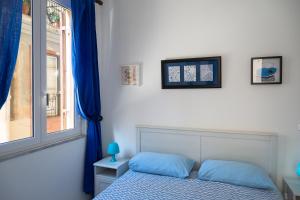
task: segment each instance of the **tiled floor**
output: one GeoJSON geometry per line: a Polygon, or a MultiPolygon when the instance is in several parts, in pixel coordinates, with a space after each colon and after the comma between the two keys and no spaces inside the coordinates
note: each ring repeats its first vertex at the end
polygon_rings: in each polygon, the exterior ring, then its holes
{"type": "Polygon", "coordinates": [[[61,130],[61,120],[60,116],[55,116],[57,117],[47,117],[47,133],[51,133],[56,132],[61,130]]]}

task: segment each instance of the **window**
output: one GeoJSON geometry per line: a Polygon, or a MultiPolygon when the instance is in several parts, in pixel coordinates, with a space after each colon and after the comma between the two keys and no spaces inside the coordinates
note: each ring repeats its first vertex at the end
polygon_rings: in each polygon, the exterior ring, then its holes
{"type": "Polygon", "coordinates": [[[47,86],[47,94],[47,132],[52,134],[64,130],[74,128],[74,92],[72,73],[71,43],[71,11],[60,5],[56,2],[52,0],[47,0],[47,12],[46,16],[47,26],[47,86]]]}
{"type": "Polygon", "coordinates": [[[28,138],[33,136],[32,121],[32,53],[32,27],[31,4],[31,0],[27,0],[29,1],[24,1],[22,12],[22,24],[21,35],[17,60],[9,94],[5,104],[0,111],[0,143],[5,143],[21,139],[28,138]]]}
{"type": "Polygon", "coordinates": [[[72,75],[71,34],[71,12],[69,8],[62,3],[69,2],[66,0],[23,0],[22,15],[22,28],[17,61],[9,95],[6,102],[0,111],[0,157],[26,150],[58,142],[59,141],[79,136],[81,133],[81,122],[75,113],[74,92],[74,85],[72,75]]]}

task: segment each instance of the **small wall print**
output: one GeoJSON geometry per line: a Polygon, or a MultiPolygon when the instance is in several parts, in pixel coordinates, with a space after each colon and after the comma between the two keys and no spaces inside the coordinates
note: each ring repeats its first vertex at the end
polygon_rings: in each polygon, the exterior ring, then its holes
{"type": "Polygon", "coordinates": [[[207,57],[205,58],[190,58],[186,59],[164,60],[161,61],[162,79],[162,89],[169,89],[192,88],[221,88],[221,57],[207,57]]]}
{"type": "Polygon", "coordinates": [[[262,57],[252,58],[251,61],[251,84],[281,84],[282,82],[282,56],[276,56],[272,57],[262,57]]]}
{"type": "Polygon", "coordinates": [[[127,65],[121,66],[121,85],[136,85],[136,86],[140,85],[140,65],[136,65],[138,64],[134,65],[127,65]]]}

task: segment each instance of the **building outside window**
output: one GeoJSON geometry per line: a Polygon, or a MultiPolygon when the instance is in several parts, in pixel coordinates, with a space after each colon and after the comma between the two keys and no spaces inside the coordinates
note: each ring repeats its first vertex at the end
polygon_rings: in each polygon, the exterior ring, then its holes
{"type": "MultiPolygon", "coordinates": [[[[71,27],[71,10],[63,5],[59,1],[49,0],[23,0],[22,15],[22,27],[17,60],[9,94],[6,102],[0,111],[0,149],[9,147],[10,143],[16,142],[22,146],[25,141],[29,144],[45,143],[47,141],[61,139],[65,137],[69,137],[75,134],[80,134],[79,118],[75,113],[74,104],[74,86],[72,74],[71,27]]],[[[16,148],[6,148],[12,150],[16,148]]]]}

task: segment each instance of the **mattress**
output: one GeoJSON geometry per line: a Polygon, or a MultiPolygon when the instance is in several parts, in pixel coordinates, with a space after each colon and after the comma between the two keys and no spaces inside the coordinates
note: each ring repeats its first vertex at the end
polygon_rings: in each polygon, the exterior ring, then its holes
{"type": "Polygon", "coordinates": [[[183,179],[165,176],[154,175],[150,174],[135,172],[129,170],[104,191],[95,197],[94,200],[184,200],[237,200],[282,200],[281,193],[277,190],[264,190],[245,187],[216,182],[198,180],[193,176],[186,179],[183,179]]]}

